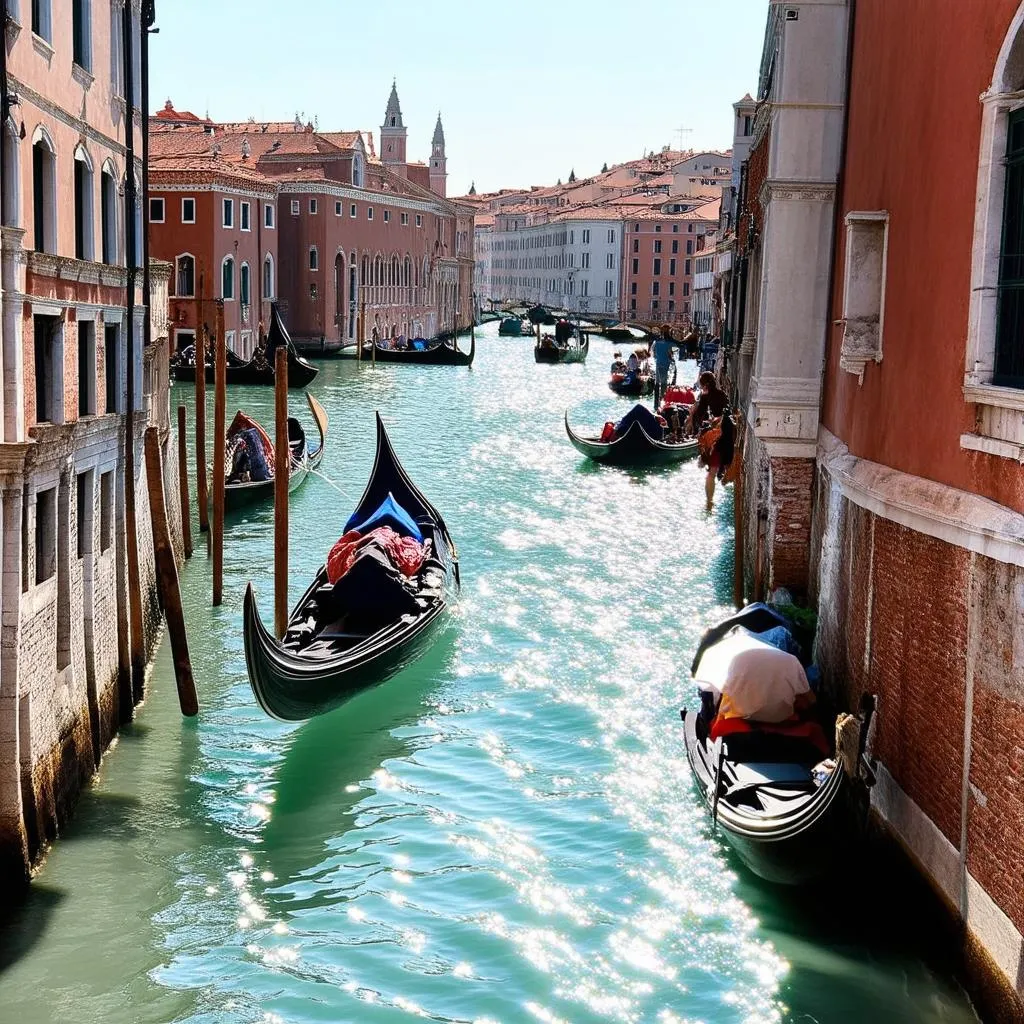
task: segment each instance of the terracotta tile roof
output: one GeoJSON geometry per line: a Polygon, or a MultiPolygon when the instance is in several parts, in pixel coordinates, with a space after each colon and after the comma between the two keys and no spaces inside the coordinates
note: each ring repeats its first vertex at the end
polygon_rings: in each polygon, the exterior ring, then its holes
{"type": "Polygon", "coordinates": [[[178,111],[174,109],[172,102],[168,97],[165,103],[164,107],[153,115],[157,119],[168,122],[178,122],[209,123],[208,119],[200,118],[190,111],[178,111]]]}
{"type": "Polygon", "coordinates": [[[158,191],[160,184],[190,184],[195,183],[218,184],[230,187],[250,188],[261,192],[276,191],[275,182],[254,169],[233,164],[213,155],[183,155],[177,154],[160,157],[151,155],[149,173],[152,188],[158,191]]]}

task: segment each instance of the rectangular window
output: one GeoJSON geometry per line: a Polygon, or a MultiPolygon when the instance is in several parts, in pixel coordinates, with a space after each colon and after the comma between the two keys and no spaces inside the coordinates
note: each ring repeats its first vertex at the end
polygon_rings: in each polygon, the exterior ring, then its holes
{"type": "Polygon", "coordinates": [[[250,217],[250,203],[246,201],[240,201],[240,230],[247,232],[251,230],[250,217]]]}
{"type": "Polygon", "coordinates": [[[340,201],[336,201],[335,206],[335,215],[339,217],[343,215],[343,203],[340,201]]]}
{"type": "Polygon", "coordinates": [[[222,202],[222,227],[231,229],[234,225],[234,201],[231,199],[224,199],[222,202]]]}
{"type": "Polygon", "coordinates": [[[581,254],[581,269],[589,269],[590,265],[590,252],[585,252],[581,254]]]}
{"type": "Polygon", "coordinates": [[[318,211],[317,201],[314,197],[309,200],[309,213],[312,215],[316,215],[318,211]]]}
{"type": "Polygon", "coordinates": [[[94,471],[88,470],[77,475],[76,500],[77,536],[77,557],[81,559],[92,552],[94,511],[93,507],[94,471]]]}
{"type": "Polygon", "coordinates": [[[162,198],[150,198],[150,223],[164,223],[165,217],[165,200],[162,198]]]}
{"type": "Polygon", "coordinates": [[[662,245],[661,240],[655,240],[653,244],[653,250],[655,254],[660,254],[662,250],[662,245]]]}
{"type": "Polygon", "coordinates": [[[632,261],[632,274],[634,275],[638,274],[639,270],[639,261],[636,257],[632,261]]]}
{"type": "Polygon", "coordinates": [[[637,282],[633,281],[630,287],[630,295],[637,295],[637,282]]]}
{"type": "Polygon", "coordinates": [[[675,302],[671,298],[668,302],[667,307],[669,312],[673,312],[675,308],[675,302]]]}
{"type": "Polygon", "coordinates": [[[415,227],[422,227],[422,216],[419,214],[417,214],[415,220],[415,227]]]}
{"type": "Polygon", "coordinates": [[[688,282],[684,282],[683,287],[683,296],[685,297],[690,294],[690,286],[688,282]]]}
{"type": "Polygon", "coordinates": [[[233,330],[225,332],[225,346],[228,351],[238,355],[235,345],[236,332],[233,330]]]}
{"type": "Polygon", "coordinates": [[[670,259],[669,264],[669,274],[673,276],[676,274],[676,259],[670,259]]]}
{"type": "Polygon", "coordinates": [[[589,296],[589,284],[588,280],[584,279],[580,281],[580,296],[585,297],[589,296]]]}
{"type": "Polygon", "coordinates": [[[675,282],[670,280],[669,285],[669,295],[675,295],[675,282]]]}
{"type": "Polygon", "coordinates": [[[400,217],[400,221],[401,225],[407,226],[409,223],[409,216],[407,212],[402,212],[400,217]]]}
{"type": "Polygon", "coordinates": [[[300,214],[300,200],[291,200],[290,207],[291,215],[296,216],[300,214]]]}
{"type": "Polygon", "coordinates": [[[91,71],[92,65],[91,24],[91,5],[90,0],[73,0],[72,17],[73,39],[73,62],[87,71],[91,71]]]}
{"type": "Polygon", "coordinates": [[[264,204],[264,227],[268,229],[273,229],[275,225],[274,222],[274,206],[270,204],[264,204]]]}
{"type": "Polygon", "coordinates": [[[656,233],[660,233],[662,229],[662,228],[661,224],[657,224],[655,227],[655,231],[656,233]]]}
{"type": "Polygon", "coordinates": [[[78,411],[79,417],[96,415],[96,321],[79,319],[77,323],[78,333],[78,392],[79,396],[78,411]]]}
{"type": "Polygon", "coordinates": [[[315,246],[310,248],[309,253],[309,269],[312,271],[318,271],[318,251],[315,246]]]}
{"type": "Polygon", "coordinates": [[[691,273],[691,260],[687,258],[684,262],[684,275],[688,277],[691,273]]]}
{"type": "Polygon", "coordinates": [[[631,311],[635,311],[637,307],[637,301],[634,297],[630,301],[630,307],[631,311]]]}
{"type": "Polygon", "coordinates": [[[590,244],[590,229],[583,229],[582,234],[582,240],[583,244],[590,244]]]}
{"type": "Polygon", "coordinates": [[[350,217],[353,218],[357,217],[357,207],[354,203],[350,205],[350,217]]]}
{"type": "Polygon", "coordinates": [[[694,230],[694,224],[689,222],[688,227],[688,232],[693,234],[694,230]]]}
{"type": "Polygon", "coordinates": [[[62,358],[60,338],[60,325],[57,317],[37,315],[33,317],[35,389],[36,408],[35,421],[39,423],[49,422],[58,423],[63,422],[62,407],[63,398],[62,377],[62,358]]]}
{"type": "Polygon", "coordinates": [[[607,234],[607,242],[611,244],[615,242],[615,229],[608,229],[607,234]]]}
{"type": "Polygon", "coordinates": [[[606,269],[614,269],[615,263],[615,253],[608,253],[606,257],[606,269]]]}
{"type": "Polygon", "coordinates": [[[569,234],[569,245],[574,244],[574,231],[570,231],[569,234]]]}
{"type": "Polygon", "coordinates": [[[373,220],[374,211],[372,207],[367,207],[367,220],[373,220]]]}
{"type": "Polygon", "coordinates": [[[660,294],[660,286],[659,282],[655,281],[652,287],[652,295],[656,296],[660,294]]]}
{"type": "Polygon", "coordinates": [[[639,252],[639,239],[633,239],[633,246],[632,250],[635,254],[639,252]]]}
{"type": "Polygon", "coordinates": [[[653,273],[656,277],[661,274],[661,259],[656,257],[653,261],[653,273]]]}
{"type": "Polygon", "coordinates": [[[677,254],[679,245],[678,240],[672,240],[672,247],[671,251],[673,254],[677,254]]]}
{"type": "MultiPolygon", "coordinates": [[[[679,228],[679,224],[673,224],[673,233],[678,233],[679,228]]],[[[676,244],[675,242],[672,244],[676,244]]]]}
{"type": "Polygon", "coordinates": [[[37,585],[52,577],[56,570],[56,487],[36,492],[35,538],[35,581],[37,585]]]}
{"type": "Polygon", "coordinates": [[[383,212],[383,222],[388,223],[390,219],[390,211],[386,209],[383,212]]]}
{"type": "Polygon", "coordinates": [[[100,482],[100,547],[101,553],[107,551],[112,545],[113,536],[114,474],[112,470],[101,474],[100,482]]]}
{"type": "Polygon", "coordinates": [[[119,370],[120,324],[105,324],[104,331],[104,373],[105,395],[105,413],[111,413],[120,412],[119,391],[119,370]]]}
{"type": "Polygon", "coordinates": [[[651,305],[652,311],[655,311],[659,309],[659,299],[653,299],[651,305]]]}
{"type": "Polygon", "coordinates": [[[31,0],[31,28],[33,33],[48,42],[52,42],[51,9],[51,0],[31,0]]]}
{"type": "Polygon", "coordinates": [[[692,255],[693,251],[693,241],[688,239],[686,246],[686,255],[692,255]]]}
{"type": "Polygon", "coordinates": [[[195,198],[188,197],[181,200],[181,220],[183,224],[194,224],[196,220],[195,198]]]}

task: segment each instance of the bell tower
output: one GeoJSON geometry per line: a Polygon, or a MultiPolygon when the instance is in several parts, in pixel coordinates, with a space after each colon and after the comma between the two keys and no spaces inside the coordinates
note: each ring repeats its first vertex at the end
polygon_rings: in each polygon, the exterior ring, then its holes
{"type": "Polygon", "coordinates": [[[380,134],[380,157],[383,164],[394,169],[407,163],[407,131],[403,122],[396,85],[394,80],[380,134]]]}
{"type": "Polygon", "coordinates": [[[446,181],[447,177],[444,134],[440,112],[439,113],[433,136],[429,172],[430,190],[443,197],[446,196],[446,181]]]}

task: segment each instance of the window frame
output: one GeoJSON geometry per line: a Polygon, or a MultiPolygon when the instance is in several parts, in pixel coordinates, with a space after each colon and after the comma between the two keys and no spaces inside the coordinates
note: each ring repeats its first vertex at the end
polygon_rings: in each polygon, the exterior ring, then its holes
{"type": "Polygon", "coordinates": [[[264,213],[264,221],[263,225],[265,229],[271,230],[275,228],[275,205],[272,203],[263,203],[264,213]]]}
{"type": "Polygon", "coordinates": [[[181,198],[181,224],[196,224],[197,209],[195,197],[189,196],[181,198]],[[192,217],[186,217],[185,208],[185,203],[192,203],[192,217]]]}
{"type": "Polygon", "coordinates": [[[290,201],[290,212],[292,216],[299,216],[301,213],[301,201],[294,199],[290,201]]]}
{"type": "Polygon", "coordinates": [[[220,298],[226,302],[235,300],[235,275],[234,258],[230,254],[223,257],[221,265],[220,290],[220,298]],[[229,264],[231,265],[230,288],[225,290],[225,272],[229,264]],[[230,294],[225,294],[225,291],[230,291],[230,294]]]}
{"type": "Polygon", "coordinates": [[[222,198],[222,222],[221,227],[224,229],[234,229],[234,198],[222,198]]]}
{"type": "Polygon", "coordinates": [[[315,244],[309,247],[308,260],[308,268],[310,272],[319,272],[319,259],[318,248],[315,244]]]}
{"type": "Polygon", "coordinates": [[[251,232],[251,213],[250,202],[245,200],[239,200],[239,230],[245,232],[251,232]]]}
{"type": "Polygon", "coordinates": [[[308,201],[308,210],[309,214],[313,216],[318,215],[318,202],[316,198],[311,197],[308,201]]]}
{"type": "Polygon", "coordinates": [[[151,196],[149,198],[149,224],[161,224],[165,223],[166,217],[166,199],[162,196],[151,196]],[[160,203],[160,217],[153,216],[154,204],[160,203]]]}

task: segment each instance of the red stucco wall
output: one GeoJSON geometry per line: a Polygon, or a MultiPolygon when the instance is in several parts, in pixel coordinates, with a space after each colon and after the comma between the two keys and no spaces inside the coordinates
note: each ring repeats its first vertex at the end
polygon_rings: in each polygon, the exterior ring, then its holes
{"type": "MultiPolygon", "coordinates": [[[[985,0],[983,12],[959,0],[858,0],[850,99],[848,149],[843,173],[841,218],[851,211],[887,210],[890,216],[882,362],[866,366],[863,383],[837,365],[843,328],[833,327],[829,338],[822,421],[858,456],[988,497],[1024,512],[1024,475],[1001,458],[960,450],[959,436],[975,429],[975,407],[965,403],[962,392],[970,294],[971,257],[982,110],[978,97],[990,84],[998,53],[1020,0],[985,0]]],[[[832,320],[842,317],[845,229],[838,236],[832,320]]]]}

